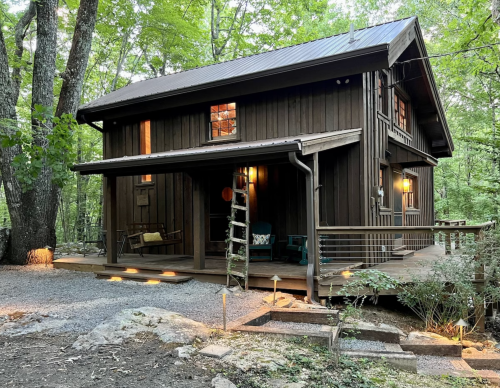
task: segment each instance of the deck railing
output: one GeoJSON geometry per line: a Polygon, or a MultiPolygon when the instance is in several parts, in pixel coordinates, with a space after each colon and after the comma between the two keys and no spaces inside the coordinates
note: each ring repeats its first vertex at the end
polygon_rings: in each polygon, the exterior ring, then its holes
{"type": "Polygon", "coordinates": [[[495,226],[494,221],[478,225],[428,226],[403,226],[399,227],[393,226],[389,227],[381,226],[365,227],[361,226],[345,227],[317,227],[319,251],[318,258],[317,275],[324,277],[331,273],[328,267],[337,266],[343,263],[347,265],[357,262],[357,266],[365,268],[391,260],[403,259],[406,255],[410,256],[415,251],[432,246],[441,247],[444,254],[449,254],[463,246],[467,242],[478,238],[482,232],[495,226]]]}

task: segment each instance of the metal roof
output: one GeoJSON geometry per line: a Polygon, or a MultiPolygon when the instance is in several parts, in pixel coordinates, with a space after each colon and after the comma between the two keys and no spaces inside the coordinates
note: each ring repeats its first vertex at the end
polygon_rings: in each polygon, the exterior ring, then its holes
{"type": "Polygon", "coordinates": [[[123,105],[149,96],[164,95],[175,92],[180,93],[185,89],[206,84],[212,84],[242,77],[280,69],[294,65],[307,63],[351,53],[354,55],[361,50],[383,46],[388,47],[406,27],[415,21],[416,17],[411,17],[354,31],[354,41],[350,42],[349,32],[300,44],[224,62],[206,66],[134,83],[106,95],[82,106],[78,110],[101,110],[109,106],[123,105]]]}
{"type": "Polygon", "coordinates": [[[235,158],[246,156],[277,155],[283,153],[301,151],[305,154],[309,153],[306,147],[313,147],[320,143],[323,149],[333,148],[355,142],[360,140],[361,129],[350,129],[341,131],[311,134],[254,141],[219,144],[201,147],[168,151],[142,155],[128,156],[78,164],[73,167],[73,171],[79,171],[83,174],[100,174],[137,175],[137,170],[127,171],[127,168],[140,169],[182,167],[183,163],[215,161],[215,162],[226,163],[228,158],[235,158]]]}

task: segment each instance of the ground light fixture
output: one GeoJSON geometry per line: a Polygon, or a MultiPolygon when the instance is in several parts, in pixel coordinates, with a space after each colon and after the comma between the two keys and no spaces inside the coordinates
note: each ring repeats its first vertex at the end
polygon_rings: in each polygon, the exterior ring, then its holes
{"type": "Polygon", "coordinates": [[[463,329],[464,327],[468,327],[470,325],[467,322],[462,319],[461,319],[456,322],[455,323],[454,325],[459,327],[460,329],[460,340],[462,343],[463,339],[463,329]]]}
{"type": "Polygon", "coordinates": [[[227,289],[228,288],[224,286],[222,289],[217,292],[217,295],[222,295],[223,305],[223,330],[226,331],[226,296],[231,294],[231,291],[227,289]]]}
{"type": "Polygon", "coordinates": [[[274,275],[270,280],[274,281],[274,291],[273,302],[273,306],[275,306],[276,300],[276,292],[277,282],[282,280],[278,275],[274,275]]]}

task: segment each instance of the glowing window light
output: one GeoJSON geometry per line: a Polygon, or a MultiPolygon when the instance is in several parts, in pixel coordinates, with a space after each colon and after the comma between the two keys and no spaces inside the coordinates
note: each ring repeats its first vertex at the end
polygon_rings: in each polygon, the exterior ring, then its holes
{"type": "Polygon", "coordinates": [[[163,276],[169,277],[176,276],[176,274],[177,273],[173,272],[166,271],[162,273],[162,277],[163,276]]]}

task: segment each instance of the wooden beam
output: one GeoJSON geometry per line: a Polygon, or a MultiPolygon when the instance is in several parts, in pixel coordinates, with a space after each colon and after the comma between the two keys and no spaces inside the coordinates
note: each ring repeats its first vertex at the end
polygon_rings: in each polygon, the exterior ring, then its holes
{"type": "Polygon", "coordinates": [[[439,116],[436,114],[429,114],[431,115],[419,116],[417,118],[417,123],[420,125],[436,124],[439,123],[439,116]]]}
{"type": "Polygon", "coordinates": [[[116,184],[116,176],[107,176],[105,180],[106,208],[106,241],[107,259],[107,263],[117,263],[117,207],[116,184]]]}
{"type": "Polygon", "coordinates": [[[307,140],[302,142],[302,155],[307,155],[312,154],[326,150],[335,148],[354,143],[361,141],[361,128],[355,132],[336,136],[327,137],[319,139],[308,141],[307,140]]]}
{"type": "Polygon", "coordinates": [[[205,180],[203,176],[199,175],[192,175],[193,193],[193,226],[194,242],[193,240],[194,248],[194,269],[200,270],[205,269],[205,180]]]}

